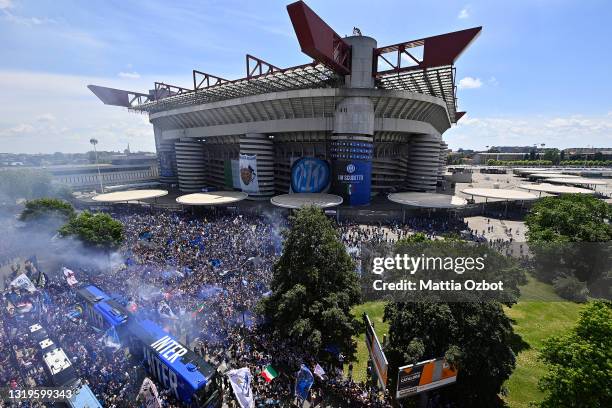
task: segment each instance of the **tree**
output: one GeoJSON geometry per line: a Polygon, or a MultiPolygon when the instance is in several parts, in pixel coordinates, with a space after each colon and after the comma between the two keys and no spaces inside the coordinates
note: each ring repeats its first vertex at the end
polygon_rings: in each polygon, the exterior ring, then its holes
{"type": "Polygon", "coordinates": [[[546,341],[541,353],[541,359],[548,364],[549,368],[539,382],[540,389],[547,393],[539,406],[543,408],[563,407],[574,408],[600,408],[612,406],[612,341],[612,303],[608,301],[596,301],[589,304],[581,314],[577,326],[564,335],[551,337],[546,341]]]}
{"type": "MultiPolygon", "coordinates": [[[[539,200],[531,209],[526,219],[528,230],[527,237],[530,248],[534,254],[534,273],[541,280],[551,283],[559,278],[574,277],[588,285],[590,291],[595,295],[608,296],[605,292],[610,286],[609,268],[612,263],[612,256],[609,242],[612,240],[612,225],[608,222],[612,215],[612,208],[606,203],[591,196],[578,194],[570,194],[559,197],[546,197],[539,200]]],[[[569,299],[584,298],[583,287],[569,279],[562,279],[555,285],[559,294],[569,299]],[[568,292],[572,287],[576,293],[568,292]]]]}
{"type": "MultiPolygon", "coordinates": [[[[389,334],[385,352],[389,362],[389,390],[396,389],[396,375],[398,367],[430,359],[443,357],[458,369],[457,385],[439,390],[443,401],[449,402],[456,407],[493,407],[503,405],[499,397],[504,381],[508,379],[515,366],[515,355],[511,347],[515,339],[510,319],[504,314],[503,304],[510,306],[515,303],[520,295],[519,286],[526,283],[525,273],[518,267],[513,259],[505,257],[486,245],[474,245],[452,237],[441,240],[428,240],[421,234],[416,234],[396,242],[395,254],[419,254],[424,257],[439,256],[456,260],[481,257],[486,260],[484,269],[473,272],[466,271],[459,274],[452,271],[446,275],[439,269],[415,272],[416,279],[443,281],[453,279],[456,283],[474,279],[492,282],[503,279],[505,295],[500,297],[475,296],[467,291],[439,294],[435,293],[417,296],[414,301],[397,301],[388,303],[385,308],[384,320],[389,322],[389,334]]],[[[387,281],[397,281],[401,276],[391,275],[387,281]]]]}
{"type": "Polygon", "coordinates": [[[87,245],[108,250],[117,248],[122,242],[124,238],[123,231],[123,225],[109,215],[104,213],[95,213],[93,214],[88,211],[84,211],[76,217],[69,220],[59,231],[62,236],[74,236],[80,239],[87,245]]]}
{"type": "Polygon", "coordinates": [[[315,357],[322,349],[329,347],[337,348],[348,360],[353,358],[357,347],[352,337],[359,332],[362,325],[350,312],[351,308],[360,301],[360,288],[354,262],[347,252],[339,237],[338,233],[320,209],[312,207],[299,210],[291,219],[291,228],[285,235],[283,253],[275,264],[271,288],[273,293],[260,304],[260,309],[265,316],[269,327],[276,338],[288,340],[292,346],[315,357]]]}
{"type": "Polygon", "coordinates": [[[20,215],[20,220],[26,222],[31,223],[43,220],[55,220],[60,222],[63,224],[65,223],[74,216],[74,209],[71,204],[61,200],[52,198],[42,198],[33,200],[27,201],[24,209],[20,215]]]}
{"type": "MultiPolygon", "coordinates": [[[[384,350],[389,362],[389,373],[395,373],[400,366],[434,358],[446,357],[447,361],[458,369],[457,385],[439,390],[443,399],[453,403],[457,407],[488,407],[503,406],[499,396],[503,383],[508,379],[515,366],[515,355],[510,346],[514,336],[510,320],[499,302],[456,302],[446,303],[412,302],[390,303],[386,306],[384,319],[390,323],[388,342],[384,350]]],[[[389,389],[395,389],[396,376],[391,374],[389,389]]]]}

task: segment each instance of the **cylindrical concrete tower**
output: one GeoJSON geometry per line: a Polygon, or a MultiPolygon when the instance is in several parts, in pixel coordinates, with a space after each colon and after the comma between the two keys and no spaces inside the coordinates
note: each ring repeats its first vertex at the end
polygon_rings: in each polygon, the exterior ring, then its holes
{"type": "Polygon", "coordinates": [[[175,142],[176,161],[177,165],[179,189],[183,192],[200,192],[205,185],[206,169],[205,162],[204,147],[202,142],[192,139],[181,139],[175,142]]]}
{"type": "Polygon", "coordinates": [[[441,140],[440,149],[439,159],[438,170],[438,179],[443,180],[444,178],[445,168],[446,164],[446,160],[448,153],[448,146],[446,142],[442,141],[441,140]]]}
{"type": "MultiPolygon", "coordinates": [[[[335,110],[333,135],[329,146],[333,172],[332,192],[343,197],[346,204],[353,205],[364,205],[370,203],[374,125],[374,109],[371,99],[366,97],[355,97],[349,96],[339,102],[335,110]]],[[[374,88],[374,80],[372,76],[373,58],[373,51],[376,47],[376,42],[373,38],[362,36],[353,36],[344,39],[351,47],[351,74],[345,77],[345,85],[350,88],[374,88]]]]}
{"type": "Polygon", "coordinates": [[[248,200],[266,200],[274,195],[274,145],[267,135],[256,133],[248,133],[240,137],[240,155],[239,159],[240,175],[242,191],[249,194],[248,200]]]}
{"type": "Polygon", "coordinates": [[[434,135],[415,135],[411,137],[410,144],[407,183],[407,188],[413,191],[430,192],[435,192],[436,190],[440,150],[440,136],[434,135]]]}

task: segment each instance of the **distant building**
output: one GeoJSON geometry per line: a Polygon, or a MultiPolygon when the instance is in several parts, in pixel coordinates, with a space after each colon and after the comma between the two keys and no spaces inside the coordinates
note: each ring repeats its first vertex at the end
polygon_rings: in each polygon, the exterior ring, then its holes
{"type": "MultiPolygon", "coordinates": [[[[487,164],[488,160],[510,161],[521,160],[525,160],[527,155],[528,160],[528,153],[497,153],[483,152],[479,152],[474,154],[472,158],[472,164],[487,164]]],[[[536,156],[540,156],[542,153],[538,152],[536,156]]]]}
{"type": "MultiPolygon", "coordinates": [[[[104,187],[120,185],[137,184],[156,182],[159,181],[159,175],[156,156],[153,155],[145,160],[144,158],[135,159],[139,163],[130,163],[127,158],[128,163],[122,164],[100,164],[100,174],[104,187]]],[[[100,183],[98,177],[98,172],[95,164],[89,164],[85,165],[67,165],[42,167],[42,169],[50,173],[55,182],[70,186],[74,190],[92,190],[98,188],[100,183]]]]}

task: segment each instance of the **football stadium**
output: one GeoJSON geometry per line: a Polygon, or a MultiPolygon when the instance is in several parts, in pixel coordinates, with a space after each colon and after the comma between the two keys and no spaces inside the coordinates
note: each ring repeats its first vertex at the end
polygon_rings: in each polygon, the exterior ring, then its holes
{"type": "Polygon", "coordinates": [[[160,82],[147,92],[114,89],[90,84],[89,89],[104,103],[147,114],[152,125],[158,157],[160,179],[163,183],[176,184],[181,192],[190,193],[214,190],[238,190],[248,194],[248,200],[269,200],[276,195],[292,193],[331,193],[341,196],[345,205],[368,205],[373,195],[404,191],[435,192],[443,185],[447,146],[441,136],[466,113],[458,110],[455,77],[455,61],[480,33],[481,27],[386,45],[354,28],[352,36],[342,37],[303,2],[299,1],[286,7],[302,51],[312,62],[284,69],[251,55],[246,55],[246,76],[238,79],[227,79],[194,69],[192,73],[193,85],[190,89],[160,82]]]}

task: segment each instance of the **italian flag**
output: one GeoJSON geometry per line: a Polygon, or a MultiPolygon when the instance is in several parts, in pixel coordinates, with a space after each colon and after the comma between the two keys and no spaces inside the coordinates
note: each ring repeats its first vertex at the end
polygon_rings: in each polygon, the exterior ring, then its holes
{"type": "Polygon", "coordinates": [[[266,382],[271,382],[274,378],[278,377],[278,372],[271,366],[273,365],[269,365],[265,367],[265,368],[261,373],[261,374],[264,378],[266,382]]]}

